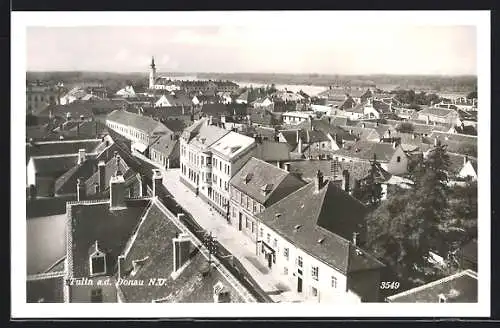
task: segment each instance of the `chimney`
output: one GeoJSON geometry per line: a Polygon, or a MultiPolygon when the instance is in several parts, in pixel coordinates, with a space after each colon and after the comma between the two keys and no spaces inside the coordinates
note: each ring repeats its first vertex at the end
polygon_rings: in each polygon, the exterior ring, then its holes
{"type": "Polygon", "coordinates": [[[79,165],[83,163],[86,159],[86,150],[84,149],[79,149],[78,154],[78,163],[79,165]]]}
{"type": "Polygon", "coordinates": [[[191,252],[191,241],[187,234],[180,234],[172,239],[173,243],[173,272],[177,272],[188,260],[191,252]]]}
{"type": "Polygon", "coordinates": [[[36,190],[36,186],[34,184],[30,184],[29,187],[29,195],[30,199],[36,199],[36,194],[37,194],[36,190]]]}
{"type": "Polygon", "coordinates": [[[426,123],[428,126],[430,119],[429,115],[428,114],[426,117],[426,123]]]}
{"type": "Polygon", "coordinates": [[[218,282],[213,288],[213,295],[214,303],[229,303],[231,302],[230,291],[220,282],[218,282]]]}
{"type": "Polygon", "coordinates": [[[392,145],[393,143],[393,148],[396,149],[397,147],[397,143],[398,142],[394,141],[393,141],[392,145]]]}
{"type": "Polygon", "coordinates": [[[301,154],[302,154],[302,140],[299,136],[298,143],[298,153],[301,154]]]}
{"type": "Polygon", "coordinates": [[[71,114],[72,113],[68,112],[66,114],[66,121],[69,121],[71,118],[71,114]]]}
{"type": "Polygon", "coordinates": [[[353,235],[352,242],[355,247],[357,244],[357,238],[359,234],[358,232],[353,232],[353,235]]]}
{"type": "Polygon", "coordinates": [[[125,266],[125,256],[123,255],[119,255],[118,257],[117,266],[118,266],[117,270],[118,278],[122,278],[122,274],[125,269],[124,264],[125,266]]]}
{"type": "Polygon", "coordinates": [[[345,192],[349,193],[350,189],[350,174],[348,170],[344,170],[343,173],[343,184],[342,188],[345,192]]]}
{"type": "Polygon", "coordinates": [[[315,183],[315,191],[316,193],[319,192],[323,185],[323,175],[320,170],[318,170],[314,181],[315,183]]]}
{"type": "Polygon", "coordinates": [[[290,163],[284,163],[284,169],[288,172],[290,172],[290,163]]]}
{"type": "Polygon", "coordinates": [[[118,151],[114,151],[114,158],[116,158],[118,154],[118,151]]]}
{"type": "Polygon", "coordinates": [[[99,192],[103,192],[105,189],[105,175],[106,165],[104,161],[99,161],[98,166],[98,178],[99,192]]]}
{"type": "Polygon", "coordinates": [[[363,123],[361,124],[362,128],[365,128],[367,126],[365,125],[367,124],[363,123]]]}
{"type": "Polygon", "coordinates": [[[86,197],[86,191],[84,182],[82,178],[78,178],[77,181],[77,201],[80,201],[85,199],[86,197]]]}
{"type": "Polygon", "coordinates": [[[125,181],[123,175],[118,171],[116,175],[111,177],[110,182],[110,209],[122,209],[126,207],[125,202],[125,181]]]}
{"type": "Polygon", "coordinates": [[[143,197],[147,196],[147,185],[145,179],[145,177],[141,174],[139,177],[140,186],[139,187],[140,196],[143,197]]]}
{"type": "Polygon", "coordinates": [[[412,139],[415,139],[416,138],[416,134],[414,132],[412,135],[412,139]]]}
{"type": "Polygon", "coordinates": [[[351,128],[349,131],[350,136],[351,135],[353,134],[353,130],[351,128]]]}
{"type": "Polygon", "coordinates": [[[53,109],[51,108],[49,111],[49,118],[51,121],[54,117],[53,113],[53,109]]]}
{"type": "Polygon", "coordinates": [[[159,191],[162,184],[162,177],[161,173],[159,169],[153,169],[153,178],[152,176],[153,184],[153,197],[159,196],[158,195],[159,191]]]}
{"type": "Polygon", "coordinates": [[[469,159],[468,155],[465,155],[464,158],[464,163],[462,164],[466,165],[469,160],[469,159]]]}
{"type": "Polygon", "coordinates": [[[434,139],[434,146],[437,146],[438,144],[438,139],[436,136],[434,139]]]}

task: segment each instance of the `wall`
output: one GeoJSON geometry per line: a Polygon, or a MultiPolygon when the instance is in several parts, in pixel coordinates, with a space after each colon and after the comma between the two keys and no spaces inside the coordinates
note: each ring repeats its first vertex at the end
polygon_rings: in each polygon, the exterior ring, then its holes
{"type": "Polygon", "coordinates": [[[378,269],[376,270],[363,271],[349,274],[347,282],[348,289],[352,290],[355,294],[359,295],[363,295],[362,300],[364,302],[381,302],[380,295],[381,272],[378,269]]]}
{"type": "MultiPolygon", "coordinates": [[[[270,233],[270,246],[274,248],[274,238],[277,238],[277,247],[275,247],[276,257],[276,263],[272,263],[272,270],[277,276],[281,277],[281,281],[288,286],[290,290],[297,291],[298,276],[302,276],[303,286],[303,296],[308,300],[323,303],[350,302],[360,303],[359,297],[353,293],[347,290],[347,281],[346,276],[328,265],[296,247],[263,224],[261,222],[258,226],[259,240],[264,240],[267,244],[267,234],[270,233]],[[318,267],[318,282],[312,278],[312,266],[318,267]],[[302,258],[302,275],[299,274],[299,268],[297,260],[300,255],[302,258]],[[289,248],[289,254],[288,261],[284,256],[284,249],[289,248]],[[313,296],[312,291],[313,286],[318,290],[317,296],[313,296]],[[332,287],[332,277],[336,277],[336,287],[332,287]],[[260,229],[263,228],[263,238],[260,237],[260,229]]],[[[261,246],[259,245],[258,250],[259,258],[266,267],[268,263],[261,251],[261,246]]]]}
{"type": "Polygon", "coordinates": [[[70,286],[71,303],[91,303],[91,294],[93,289],[102,289],[103,303],[110,302],[117,302],[117,295],[116,291],[115,282],[116,281],[113,277],[109,277],[111,284],[106,286],[104,285],[96,285],[100,279],[102,281],[108,279],[108,277],[103,277],[101,278],[92,278],[93,284],[92,286],[86,286],[88,285],[80,286],[74,285],[70,286]]]}
{"type": "Polygon", "coordinates": [[[408,158],[404,152],[401,147],[398,146],[393,155],[387,166],[386,170],[390,173],[396,175],[403,174],[407,172],[408,168],[408,158]],[[400,157],[400,162],[396,162],[398,157],[400,157]]]}

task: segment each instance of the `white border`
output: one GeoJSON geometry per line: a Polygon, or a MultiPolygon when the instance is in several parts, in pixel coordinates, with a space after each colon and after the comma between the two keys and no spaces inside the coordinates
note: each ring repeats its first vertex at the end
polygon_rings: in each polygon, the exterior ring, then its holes
{"type": "Polygon", "coordinates": [[[17,177],[11,187],[12,211],[11,224],[12,274],[12,318],[81,317],[120,317],[124,316],[143,317],[246,317],[251,316],[268,317],[272,316],[283,317],[335,316],[350,317],[368,316],[379,317],[404,316],[417,317],[490,316],[490,308],[490,143],[490,11],[401,11],[371,12],[367,11],[345,12],[292,12],[275,12],[93,12],[13,12],[11,22],[12,34],[12,57],[11,160],[11,177],[17,177]],[[26,26],[150,26],[152,22],[166,22],[158,25],[239,25],[269,22],[276,24],[283,22],[303,21],[307,19],[317,21],[323,20],[331,24],[351,25],[353,21],[365,25],[375,24],[432,25],[473,25],[477,27],[478,92],[480,109],[479,116],[479,193],[479,266],[478,270],[479,286],[478,304],[407,304],[387,303],[350,305],[286,304],[125,304],[25,304],[26,286],[26,216],[24,183],[20,183],[26,176],[24,167],[20,164],[25,161],[24,145],[25,135],[25,106],[26,26]]]}

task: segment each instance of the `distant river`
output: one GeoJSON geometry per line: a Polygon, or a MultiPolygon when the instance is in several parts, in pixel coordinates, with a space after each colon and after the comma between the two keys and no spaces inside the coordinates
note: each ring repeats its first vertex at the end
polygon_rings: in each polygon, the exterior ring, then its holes
{"type": "MultiPolygon", "coordinates": [[[[275,86],[278,90],[282,90],[286,89],[295,92],[297,92],[301,90],[310,96],[314,96],[328,88],[324,86],[310,85],[306,85],[284,84],[275,84],[275,86]]],[[[258,87],[264,87],[270,84],[252,82],[246,81],[233,81],[241,87],[251,87],[249,86],[258,87]]],[[[205,79],[201,79],[193,75],[187,76],[173,76],[170,78],[174,79],[195,81],[200,80],[207,80],[205,79]]]]}

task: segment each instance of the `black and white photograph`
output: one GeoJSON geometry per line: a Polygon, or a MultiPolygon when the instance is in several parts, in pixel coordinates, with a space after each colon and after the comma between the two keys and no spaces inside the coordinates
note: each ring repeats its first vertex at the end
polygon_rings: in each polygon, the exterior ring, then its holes
{"type": "Polygon", "coordinates": [[[12,15],[13,50],[12,61],[12,204],[13,310],[21,316],[121,316],[335,316],[489,316],[490,306],[490,140],[490,39],[489,12],[393,12],[237,11],[233,12],[64,12],[19,12],[12,15]],[[112,308],[95,307],[90,313],[64,303],[115,303],[112,308]]]}

